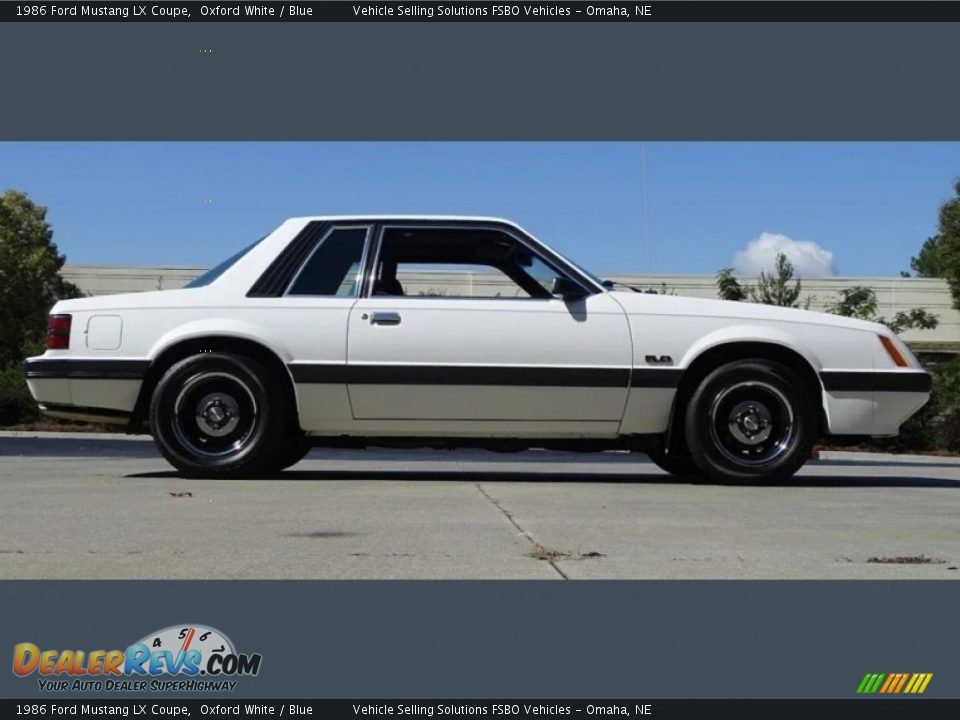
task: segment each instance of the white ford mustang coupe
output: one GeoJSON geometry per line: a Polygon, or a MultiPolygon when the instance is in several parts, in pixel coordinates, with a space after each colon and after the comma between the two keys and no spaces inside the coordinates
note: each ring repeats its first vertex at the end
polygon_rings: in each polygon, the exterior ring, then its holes
{"type": "Polygon", "coordinates": [[[301,460],[311,445],[366,445],[475,446],[506,450],[537,447],[585,450],[620,448],[647,452],[668,473],[728,482],[752,482],[789,478],[805,461],[820,434],[889,436],[929,398],[931,379],[905,345],[883,325],[820,313],[752,304],[616,291],[510,222],[496,218],[375,216],[295,218],[181,289],[75,299],[57,303],[50,314],[46,353],[23,362],[32,394],[49,416],[125,423],[133,433],[146,422],[162,454],[184,475],[246,477],[277,472],[301,460]],[[403,281],[429,267],[446,271],[481,268],[473,277],[496,277],[496,284],[463,282],[446,292],[409,292],[403,281]]]}

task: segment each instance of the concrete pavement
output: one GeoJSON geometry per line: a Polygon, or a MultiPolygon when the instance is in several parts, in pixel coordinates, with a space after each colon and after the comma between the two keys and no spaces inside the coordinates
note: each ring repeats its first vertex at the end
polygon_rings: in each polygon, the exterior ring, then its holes
{"type": "Polygon", "coordinates": [[[507,455],[475,451],[314,450],[305,461],[275,479],[235,481],[187,480],[178,477],[147,441],[106,436],[33,437],[0,433],[0,578],[598,578],[960,578],[960,459],[828,452],[807,466],[790,486],[732,487],[674,482],[643,456],[615,453],[588,455],[535,451],[507,455]]]}

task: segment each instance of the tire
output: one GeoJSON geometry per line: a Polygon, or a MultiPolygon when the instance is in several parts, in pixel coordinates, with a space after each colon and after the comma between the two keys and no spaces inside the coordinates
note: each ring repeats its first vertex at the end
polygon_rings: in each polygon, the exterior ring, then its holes
{"type": "Polygon", "coordinates": [[[249,477],[271,469],[271,461],[283,441],[289,415],[288,393],[261,363],[249,357],[226,353],[203,353],[181,360],[166,371],[155,389],[151,401],[149,415],[151,432],[163,456],[185,476],[213,478],[249,477]]]}
{"type": "Polygon", "coordinates": [[[294,465],[304,458],[312,447],[303,432],[298,432],[286,435],[275,450],[265,467],[268,472],[278,473],[294,465]]]}
{"type": "Polygon", "coordinates": [[[699,469],[694,462],[688,451],[678,448],[674,448],[667,454],[665,442],[660,442],[649,450],[648,454],[650,458],[659,468],[676,477],[687,480],[694,480],[701,474],[699,469]]]}
{"type": "Polygon", "coordinates": [[[788,367],[770,360],[742,360],[728,363],[711,372],[695,390],[686,408],[684,420],[686,443],[693,461],[700,470],[712,480],[723,483],[756,483],[781,482],[790,478],[809,458],[818,433],[819,412],[798,375],[788,367]]]}

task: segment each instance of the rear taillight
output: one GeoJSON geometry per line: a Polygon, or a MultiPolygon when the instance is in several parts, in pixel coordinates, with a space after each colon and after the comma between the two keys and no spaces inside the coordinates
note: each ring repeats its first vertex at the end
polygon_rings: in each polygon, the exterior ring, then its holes
{"type": "Polygon", "coordinates": [[[71,324],[71,315],[67,314],[49,315],[46,339],[46,347],[49,349],[69,349],[69,345],[71,324]]]}

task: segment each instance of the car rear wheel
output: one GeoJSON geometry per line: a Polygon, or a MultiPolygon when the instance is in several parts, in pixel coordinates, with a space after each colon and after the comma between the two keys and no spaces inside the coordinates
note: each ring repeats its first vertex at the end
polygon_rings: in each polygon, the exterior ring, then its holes
{"type": "Polygon", "coordinates": [[[727,363],[710,373],[698,386],[687,405],[684,424],[686,440],[693,461],[702,472],[715,481],[733,483],[782,481],[793,475],[810,456],[817,434],[818,410],[803,382],[793,370],[777,362],[765,360],[745,360],[727,363]]]}
{"type": "Polygon", "coordinates": [[[175,364],[164,374],[153,393],[150,409],[151,432],[163,456],[185,475],[193,477],[247,477],[271,470],[271,460],[284,439],[284,430],[287,424],[287,395],[261,363],[249,357],[226,353],[205,353],[190,357],[175,364]]]}

